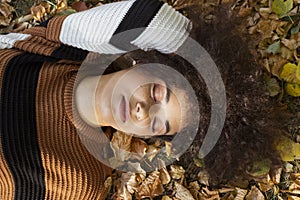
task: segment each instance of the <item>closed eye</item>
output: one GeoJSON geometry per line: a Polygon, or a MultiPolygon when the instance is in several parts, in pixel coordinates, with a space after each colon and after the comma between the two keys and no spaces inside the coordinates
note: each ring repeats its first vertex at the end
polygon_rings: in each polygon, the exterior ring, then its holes
{"type": "Polygon", "coordinates": [[[151,91],[151,96],[154,102],[162,102],[165,98],[167,103],[168,101],[169,96],[168,91],[168,87],[167,89],[164,85],[158,84],[154,83],[156,84],[153,84],[151,88],[152,88],[151,91]]]}

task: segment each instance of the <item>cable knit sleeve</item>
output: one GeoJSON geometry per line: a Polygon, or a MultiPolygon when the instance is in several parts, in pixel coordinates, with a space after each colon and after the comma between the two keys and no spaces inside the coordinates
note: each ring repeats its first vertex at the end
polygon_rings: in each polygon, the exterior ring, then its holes
{"type": "MultiPolygon", "coordinates": [[[[137,48],[147,51],[153,49],[155,49],[163,53],[170,53],[175,51],[181,46],[188,36],[191,26],[190,20],[167,4],[157,0],[130,0],[107,4],[85,11],[72,14],[66,17],[56,17],[49,21],[46,28],[45,35],[46,39],[55,42],[92,52],[108,54],[113,54],[124,53],[137,48]]],[[[12,41],[7,42],[7,37],[13,38],[8,35],[4,36],[0,36],[0,48],[11,48],[19,40],[26,40],[30,35],[15,35],[12,41]]]]}

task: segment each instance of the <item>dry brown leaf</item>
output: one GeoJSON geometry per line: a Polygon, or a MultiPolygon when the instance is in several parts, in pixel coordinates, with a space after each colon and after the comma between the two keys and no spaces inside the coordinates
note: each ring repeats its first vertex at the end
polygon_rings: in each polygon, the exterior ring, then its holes
{"type": "Polygon", "coordinates": [[[195,200],[194,198],[187,188],[186,188],[180,184],[176,182],[175,183],[175,190],[176,192],[175,197],[182,200],[195,200]]]}
{"type": "Polygon", "coordinates": [[[267,7],[269,8],[259,8],[259,14],[263,17],[261,18],[268,19],[270,14],[271,14],[272,11],[271,8],[267,7]]]}
{"type": "Polygon", "coordinates": [[[281,46],[280,50],[281,52],[281,56],[286,59],[289,60],[291,60],[293,58],[294,52],[295,51],[291,50],[284,46],[281,46]]]}
{"type": "Polygon", "coordinates": [[[132,138],[131,145],[131,152],[137,153],[136,154],[140,157],[138,158],[142,158],[146,153],[147,148],[148,146],[146,142],[144,140],[136,138],[132,138]]]}
{"type": "Polygon", "coordinates": [[[235,200],[244,200],[245,196],[246,196],[248,191],[244,189],[238,188],[236,188],[236,193],[235,200]]]}
{"type": "Polygon", "coordinates": [[[210,177],[207,171],[205,170],[201,170],[198,174],[198,181],[202,184],[207,185],[205,186],[209,186],[209,181],[210,177]]]}
{"type": "Polygon", "coordinates": [[[132,194],[137,191],[138,187],[142,182],[145,179],[146,175],[145,173],[138,173],[126,172],[128,173],[123,173],[121,177],[121,183],[125,185],[126,185],[128,191],[132,194]]]}
{"type": "Polygon", "coordinates": [[[165,145],[166,151],[167,156],[169,157],[171,154],[172,143],[167,141],[165,141],[165,145]]]}
{"type": "Polygon", "coordinates": [[[128,159],[130,157],[131,145],[132,136],[131,136],[120,131],[116,131],[113,135],[113,137],[110,143],[110,145],[112,149],[114,152],[115,157],[117,160],[124,161],[128,159]]]}
{"type": "Polygon", "coordinates": [[[258,183],[258,185],[261,191],[264,192],[268,191],[269,190],[274,188],[274,184],[270,177],[270,175],[267,175],[266,177],[256,180],[258,183]]]}
{"type": "Polygon", "coordinates": [[[35,6],[31,7],[31,13],[33,16],[34,20],[39,21],[41,21],[43,17],[47,14],[46,11],[46,9],[41,5],[37,5],[39,6],[35,6]]]}
{"type": "MultiPolygon", "coordinates": [[[[244,17],[249,16],[252,12],[253,8],[252,7],[242,6],[239,11],[238,15],[242,17],[244,17]]],[[[245,3],[247,2],[246,0],[245,3]]]]}
{"type": "Polygon", "coordinates": [[[159,177],[160,173],[159,171],[154,171],[146,178],[138,188],[136,195],[137,198],[140,199],[148,197],[152,198],[159,195],[163,194],[164,190],[162,183],[159,177]]]}
{"type": "Polygon", "coordinates": [[[299,197],[292,195],[287,195],[288,199],[289,200],[300,200],[300,197],[299,197]]]}
{"type": "Polygon", "coordinates": [[[283,168],[282,170],[282,168],[278,168],[272,171],[272,175],[271,178],[273,183],[275,184],[279,184],[280,182],[280,180],[283,168]]]}
{"type": "Polygon", "coordinates": [[[159,148],[154,145],[149,145],[146,151],[147,156],[150,161],[152,161],[159,152],[160,148],[159,148]]]}
{"type": "Polygon", "coordinates": [[[298,47],[297,42],[297,41],[293,39],[287,39],[283,38],[281,41],[283,45],[284,44],[288,49],[293,50],[294,50],[298,47]]]}
{"type": "Polygon", "coordinates": [[[168,196],[164,196],[163,195],[162,200],[171,200],[173,199],[168,196]]]}
{"type": "Polygon", "coordinates": [[[118,190],[117,192],[117,196],[116,200],[132,200],[132,196],[127,189],[126,185],[125,184],[121,184],[118,188],[117,186],[118,190]]]}
{"type": "Polygon", "coordinates": [[[43,1],[39,4],[44,7],[47,13],[50,13],[51,11],[51,6],[48,2],[44,1],[43,1]]]}
{"type": "Polygon", "coordinates": [[[194,198],[195,199],[200,199],[201,194],[200,193],[200,187],[197,181],[193,181],[195,182],[191,182],[189,185],[189,190],[192,195],[194,198]]]}
{"type": "Polygon", "coordinates": [[[163,185],[165,185],[169,183],[171,181],[171,177],[166,168],[167,167],[163,167],[159,170],[160,172],[160,178],[163,185]]]}
{"type": "Polygon", "coordinates": [[[170,167],[170,172],[169,172],[172,178],[175,179],[180,179],[184,177],[185,170],[184,169],[182,166],[172,165],[170,167]]]}
{"type": "Polygon", "coordinates": [[[68,0],[56,0],[56,2],[57,10],[60,11],[66,9],[67,9],[67,4],[68,6],[67,1],[68,0]]]}
{"type": "Polygon", "coordinates": [[[251,191],[247,194],[246,199],[247,200],[264,200],[265,198],[261,191],[255,186],[252,186],[251,189],[251,191]]]}
{"type": "Polygon", "coordinates": [[[88,8],[85,2],[77,1],[79,2],[73,2],[71,7],[78,12],[83,11],[88,9],[88,8]]]}
{"type": "Polygon", "coordinates": [[[288,60],[277,55],[274,55],[269,57],[269,66],[271,66],[271,71],[272,75],[277,76],[279,78],[283,67],[287,62],[288,64],[288,60]]]}
{"type": "Polygon", "coordinates": [[[174,8],[177,10],[178,10],[189,7],[194,6],[199,4],[199,1],[197,0],[176,0],[172,6],[174,8]]]}
{"type": "Polygon", "coordinates": [[[258,32],[262,35],[262,39],[271,38],[273,34],[272,21],[270,20],[260,20],[257,25],[257,32],[258,32]]]}
{"type": "Polygon", "coordinates": [[[5,26],[9,26],[13,17],[12,11],[13,13],[14,9],[14,8],[7,3],[0,3],[0,25],[5,26]]]}

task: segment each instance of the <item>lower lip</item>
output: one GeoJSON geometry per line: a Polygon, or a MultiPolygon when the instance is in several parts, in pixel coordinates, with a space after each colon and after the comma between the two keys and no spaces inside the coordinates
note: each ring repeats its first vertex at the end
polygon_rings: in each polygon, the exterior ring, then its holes
{"type": "Polygon", "coordinates": [[[123,123],[125,123],[127,120],[127,115],[128,111],[126,101],[124,95],[121,100],[119,108],[120,118],[123,123]]]}

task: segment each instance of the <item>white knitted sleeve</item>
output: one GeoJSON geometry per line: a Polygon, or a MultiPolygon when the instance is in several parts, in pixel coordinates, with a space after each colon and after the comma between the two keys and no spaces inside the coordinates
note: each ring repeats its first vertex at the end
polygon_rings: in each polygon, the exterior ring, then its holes
{"type": "Polygon", "coordinates": [[[181,14],[169,5],[165,3],[154,18],[150,23],[143,33],[137,38],[133,41],[131,43],[146,51],[148,50],[155,49],[163,53],[171,53],[176,51],[184,42],[187,38],[192,27],[190,20],[181,14]]]}
{"type": "Polygon", "coordinates": [[[32,35],[27,34],[15,33],[10,33],[6,35],[0,35],[0,49],[3,49],[12,48],[17,41],[21,41],[26,39],[32,35]]]}
{"type": "MultiPolygon", "coordinates": [[[[135,0],[129,0],[107,4],[82,12],[70,15],[63,21],[60,37],[60,41],[65,44],[86,50],[99,53],[111,54],[123,53],[127,51],[113,44],[111,40],[122,21],[124,19],[123,23],[129,24],[134,28],[134,20],[140,22],[144,20],[146,24],[147,19],[142,17],[147,11],[147,7],[151,10],[154,2],[160,2],[157,0],[149,1],[135,0]],[[130,10],[131,6],[137,1],[141,6],[130,10]],[[125,15],[131,11],[131,18],[126,18],[125,15]],[[136,18],[132,17],[133,14],[136,18]]],[[[153,17],[145,26],[143,31],[139,35],[128,42],[145,51],[155,49],[163,53],[168,53],[175,52],[184,42],[188,36],[191,26],[190,20],[170,6],[166,3],[161,3],[162,6],[153,13],[153,17]]],[[[126,43],[126,39],[122,41],[121,37],[121,42],[126,43]]]]}
{"type": "Polygon", "coordinates": [[[60,41],[65,44],[69,45],[94,52],[105,53],[109,54],[114,53],[122,53],[125,52],[115,47],[108,42],[131,6],[134,2],[133,0],[127,1],[117,2],[96,7],[86,11],[73,14],[69,16],[64,20],[61,31],[60,36],[60,41]]]}

